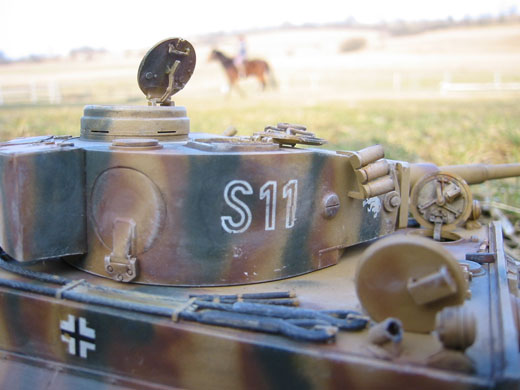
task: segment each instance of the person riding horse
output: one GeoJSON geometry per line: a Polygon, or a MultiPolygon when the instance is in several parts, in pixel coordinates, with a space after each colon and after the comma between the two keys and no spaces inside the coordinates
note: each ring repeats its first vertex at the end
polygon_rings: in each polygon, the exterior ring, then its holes
{"type": "Polygon", "coordinates": [[[243,78],[247,77],[245,68],[244,63],[246,61],[247,51],[247,47],[245,39],[245,37],[241,35],[239,38],[239,47],[238,52],[234,59],[234,63],[237,68],[240,77],[243,78]]]}
{"type": "MultiPolygon", "coordinates": [[[[244,77],[255,76],[261,84],[263,90],[266,88],[268,80],[273,87],[276,86],[276,82],[273,76],[268,63],[266,61],[258,59],[248,60],[244,58],[242,64],[244,77]]],[[[234,86],[241,95],[242,93],[237,83],[241,76],[240,71],[235,62],[236,59],[229,57],[219,50],[214,49],[207,60],[216,60],[220,62],[226,73],[229,85],[229,92],[234,86]]]]}

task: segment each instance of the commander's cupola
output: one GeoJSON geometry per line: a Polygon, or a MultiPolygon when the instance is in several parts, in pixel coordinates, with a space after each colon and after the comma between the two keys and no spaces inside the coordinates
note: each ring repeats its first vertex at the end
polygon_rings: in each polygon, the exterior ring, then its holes
{"type": "Polygon", "coordinates": [[[181,141],[188,138],[190,126],[185,107],[177,107],[171,99],[171,96],[184,88],[193,73],[196,62],[196,56],[194,48],[188,41],[178,38],[173,38],[160,42],[148,51],[141,62],[138,72],[138,84],[148,100],[148,106],[126,106],[116,105],[112,106],[96,105],[86,106],[81,121],[81,138],[92,140],[108,141],[121,138],[151,138],[167,141],[181,141]]]}

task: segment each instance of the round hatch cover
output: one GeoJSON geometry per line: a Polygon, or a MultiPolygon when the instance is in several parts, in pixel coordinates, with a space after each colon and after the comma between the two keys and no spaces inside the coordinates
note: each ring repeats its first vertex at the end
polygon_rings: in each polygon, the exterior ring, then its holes
{"type": "Polygon", "coordinates": [[[179,38],[170,38],[158,43],[148,51],[141,62],[138,72],[138,83],[140,88],[146,96],[148,100],[160,103],[167,103],[172,95],[183,89],[193,73],[196,62],[196,55],[193,46],[186,40],[179,38]]]}
{"type": "Polygon", "coordinates": [[[461,305],[466,300],[467,284],[461,268],[455,258],[439,243],[427,238],[396,235],[385,238],[373,244],[364,252],[357,268],[356,281],[356,289],[359,300],[371,318],[378,322],[390,317],[401,319],[404,330],[422,333],[431,332],[435,327],[435,315],[445,307],[461,305]]]}

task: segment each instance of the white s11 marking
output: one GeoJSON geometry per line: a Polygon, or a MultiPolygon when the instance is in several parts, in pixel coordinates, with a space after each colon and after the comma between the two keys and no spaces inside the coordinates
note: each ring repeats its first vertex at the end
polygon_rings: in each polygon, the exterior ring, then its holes
{"type": "Polygon", "coordinates": [[[275,230],[276,216],[277,185],[276,181],[267,181],[260,189],[260,199],[266,199],[265,216],[265,230],[275,230]]]}
{"type": "Polygon", "coordinates": [[[283,186],[283,198],[287,199],[286,208],[286,228],[292,228],[296,220],[297,191],[297,180],[291,180],[283,186]]]}
{"type": "Polygon", "coordinates": [[[241,233],[247,230],[251,224],[252,218],[251,212],[248,206],[236,196],[236,192],[240,192],[245,195],[249,195],[253,194],[253,190],[251,186],[248,182],[241,180],[233,180],[227,184],[224,190],[224,199],[227,205],[236,211],[239,216],[238,221],[235,222],[231,216],[221,216],[221,223],[224,230],[229,233],[241,233]]]}
{"type": "MultiPolygon", "coordinates": [[[[235,220],[230,216],[221,216],[221,223],[224,230],[229,233],[243,233],[249,228],[252,222],[252,214],[250,208],[241,200],[236,196],[237,192],[247,195],[253,195],[253,188],[247,181],[241,180],[232,180],[226,186],[224,190],[224,197],[225,203],[237,213],[239,217],[235,220]]],[[[278,182],[270,180],[266,182],[260,187],[259,196],[260,201],[265,199],[265,231],[275,230],[276,226],[277,194],[278,182]]],[[[298,188],[298,180],[293,179],[288,181],[283,187],[282,191],[283,199],[287,199],[286,204],[285,228],[289,229],[294,227],[296,219],[298,188]]]]}

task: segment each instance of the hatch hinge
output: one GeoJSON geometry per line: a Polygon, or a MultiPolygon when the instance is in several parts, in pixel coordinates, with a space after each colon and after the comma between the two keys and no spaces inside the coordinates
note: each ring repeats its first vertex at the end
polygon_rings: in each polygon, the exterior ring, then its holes
{"type": "Polygon", "coordinates": [[[121,282],[129,282],[137,276],[137,258],[132,256],[134,252],[135,242],[135,231],[136,223],[131,219],[125,219],[117,218],[113,224],[113,245],[112,254],[105,256],[105,271],[115,280],[121,282]]]}

